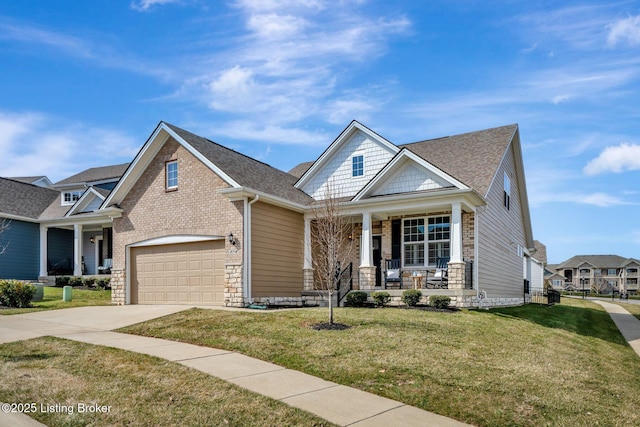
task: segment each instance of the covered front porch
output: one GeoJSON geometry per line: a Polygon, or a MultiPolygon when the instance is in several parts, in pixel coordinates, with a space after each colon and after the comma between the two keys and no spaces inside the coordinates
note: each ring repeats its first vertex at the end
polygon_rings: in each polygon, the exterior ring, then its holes
{"type": "Polygon", "coordinates": [[[94,214],[88,215],[76,215],[66,218],[44,222],[40,226],[40,263],[39,280],[43,282],[54,282],[56,276],[110,277],[113,254],[113,244],[112,217],[94,214]]]}
{"type": "MultiPolygon", "coordinates": [[[[355,247],[354,254],[340,269],[344,271],[350,263],[353,276],[349,278],[353,289],[366,291],[385,290],[399,299],[405,289],[419,289],[427,299],[429,295],[448,295],[461,307],[465,298],[476,297],[477,272],[474,263],[476,259],[476,205],[462,198],[442,198],[428,201],[409,199],[389,201],[365,209],[345,206],[345,213],[351,216],[353,223],[353,232],[350,236],[355,247]]],[[[313,290],[313,281],[311,229],[313,220],[312,215],[305,215],[305,290],[313,290]]]]}

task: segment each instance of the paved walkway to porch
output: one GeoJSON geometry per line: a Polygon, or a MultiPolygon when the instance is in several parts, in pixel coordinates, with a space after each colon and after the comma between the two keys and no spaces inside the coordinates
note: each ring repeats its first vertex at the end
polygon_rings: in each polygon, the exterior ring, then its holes
{"type": "MultiPolygon", "coordinates": [[[[469,425],[427,411],[356,389],[348,387],[230,351],[198,346],[161,339],[111,332],[115,329],[166,315],[190,308],[183,306],[131,306],[84,307],[7,316],[0,316],[0,343],[16,341],[48,335],[98,345],[107,346],[158,357],[190,367],[250,390],[312,413],[341,426],[437,426],[448,427],[469,425]]],[[[42,426],[42,424],[22,414],[7,414],[0,411],[0,426],[42,426]]]]}
{"type": "Polygon", "coordinates": [[[640,320],[619,305],[600,300],[593,299],[592,301],[602,306],[607,311],[625,339],[636,353],[640,356],[640,320]]]}

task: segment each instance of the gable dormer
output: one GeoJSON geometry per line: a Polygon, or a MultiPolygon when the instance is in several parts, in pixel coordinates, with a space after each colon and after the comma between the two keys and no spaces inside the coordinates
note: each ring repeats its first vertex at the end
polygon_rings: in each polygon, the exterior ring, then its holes
{"type": "Polygon", "coordinates": [[[330,187],[334,197],[353,197],[399,152],[399,148],[379,135],[354,120],[338,137],[305,173],[298,181],[295,186],[317,200],[324,199],[330,187]]]}
{"type": "Polygon", "coordinates": [[[468,190],[467,186],[423,159],[406,149],[403,149],[355,196],[353,200],[359,200],[370,197],[407,193],[435,191],[446,189],[455,189],[468,190]]]}

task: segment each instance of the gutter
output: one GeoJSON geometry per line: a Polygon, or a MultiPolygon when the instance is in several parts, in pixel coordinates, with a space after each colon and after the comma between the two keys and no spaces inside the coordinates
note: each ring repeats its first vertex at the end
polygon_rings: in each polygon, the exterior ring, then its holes
{"type": "Polygon", "coordinates": [[[243,270],[244,292],[248,299],[250,305],[253,303],[252,295],[251,270],[251,215],[251,206],[255,203],[260,200],[260,196],[258,193],[254,199],[249,202],[247,197],[244,199],[245,209],[244,222],[245,220],[243,238],[244,243],[243,252],[243,262],[244,266],[243,270]]]}

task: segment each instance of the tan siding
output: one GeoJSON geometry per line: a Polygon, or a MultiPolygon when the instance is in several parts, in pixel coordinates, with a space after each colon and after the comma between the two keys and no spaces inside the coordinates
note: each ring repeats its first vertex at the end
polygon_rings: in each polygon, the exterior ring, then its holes
{"type": "Polygon", "coordinates": [[[303,288],[303,246],[304,220],[302,214],[261,202],[257,202],[251,206],[251,262],[252,297],[272,297],[299,296],[303,288]]]}
{"type": "Polygon", "coordinates": [[[512,143],[509,147],[504,159],[497,172],[496,177],[486,196],[487,202],[487,208],[479,211],[476,219],[479,235],[478,250],[479,254],[478,271],[479,290],[487,292],[489,298],[523,298],[523,262],[517,251],[518,245],[526,247],[525,233],[521,200],[519,192],[518,180],[523,178],[516,175],[515,157],[512,143]],[[511,178],[511,197],[510,210],[506,209],[503,204],[504,172],[511,178]]]}

